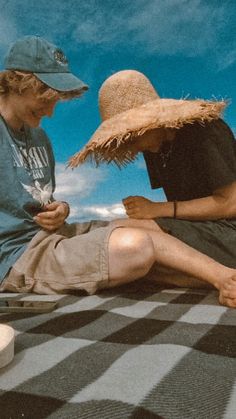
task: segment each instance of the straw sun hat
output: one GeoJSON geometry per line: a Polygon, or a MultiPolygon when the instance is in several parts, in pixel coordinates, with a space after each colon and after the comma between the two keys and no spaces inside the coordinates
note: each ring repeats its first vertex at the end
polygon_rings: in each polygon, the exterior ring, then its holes
{"type": "Polygon", "coordinates": [[[156,128],[166,128],[179,129],[185,124],[190,124],[195,122],[204,123],[220,117],[223,110],[226,105],[224,101],[189,100],[183,99],[179,100],[173,99],[160,99],[156,91],[146,76],[138,71],[132,70],[124,70],[111,75],[102,85],[99,92],[99,105],[102,122],[84,148],[70,159],[69,166],[74,167],[88,160],[93,160],[98,164],[104,161],[108,163],[113,162],[120,166],[124,165],[134,160],[137,152],[129,150],[129,144],[139,141],[139,136],[148,130],[156,128]]]}

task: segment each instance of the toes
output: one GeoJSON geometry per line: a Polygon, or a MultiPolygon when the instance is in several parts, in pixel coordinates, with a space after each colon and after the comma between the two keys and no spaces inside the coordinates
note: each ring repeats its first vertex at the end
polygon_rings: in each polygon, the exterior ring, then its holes
{"type": "Polygon", "coordinates": [[[236,299],[227,299],[227,304],[226,305],[231,308],[236,308],[236,299]]]}
{"type": "Polygon", "coordinates": [[[226,306],[230,308],[236,308],[236,298],[225,298],[225,297],[221,295],[220,294],[219,299],[220,304],[226,306]]]}

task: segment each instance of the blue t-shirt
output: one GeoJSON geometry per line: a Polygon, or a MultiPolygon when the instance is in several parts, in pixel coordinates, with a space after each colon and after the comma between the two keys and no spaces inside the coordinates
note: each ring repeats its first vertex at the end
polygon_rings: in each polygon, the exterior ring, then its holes
{"type": "Polygon", "coordinates": [[[51,145],[48,138],[45,133],[41,128],[36,128],[32,129],[27,127],[22,135],[13,133],[9,128],[0,116],[0,175],[1,179],[0,184],[0,284],[12,266],[24,251],[28,243],[41,228],[32,218],[41,210],[43,205],[53,200],[53,193],[55,186],[54,168],[55,164],[51,145]]]}

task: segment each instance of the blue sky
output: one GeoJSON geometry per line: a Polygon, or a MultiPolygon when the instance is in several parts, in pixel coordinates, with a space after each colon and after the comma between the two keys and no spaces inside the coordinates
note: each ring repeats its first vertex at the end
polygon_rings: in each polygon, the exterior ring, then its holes
{"type": "Polygon", "coordinates": [[[122,215],[121,199],[129,195],[141,195],[154,200],[166,199],[161,191],[151,191],[142,155],[136,162],[121,170],[115,167],[104,165],[96,168],[89,163],[72,171],[65,168],[66,161],[86,143],[100,122],[97,100],[98,90],[105,79],[115,72],[124,69],[136,69],[146,74],[153,84],[161,97],[178,98],[185,97],[210,99],[214,97],[218,99],[229,99],[230,103],[225,113],[225,119],[233,130],[236,131],[236,2],[232,0],[105,0],[22,0],[0,0],[1,13],[0,18],[0,53],[3,58],[10,43],[25,35],[36,34],[43,37],[61,47],[69,59],[71,70],[89,85],[90,89],[81,99],[59,104],[52,119],[44,119],[43,124],[53,144],[57,163],[57,185],[56,198],[69,201],[72,207],[71,218],[80,220],[100,218],[108,219],[122,215]]]}

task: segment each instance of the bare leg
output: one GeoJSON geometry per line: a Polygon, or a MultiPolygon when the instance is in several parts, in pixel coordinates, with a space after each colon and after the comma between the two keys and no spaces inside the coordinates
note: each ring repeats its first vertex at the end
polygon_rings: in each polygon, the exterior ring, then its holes
{"type": "Polygon", "coordinates": [[[160,229],[156,231],[149,229],[142,228],[138,229],[132,228],[123,228],[114,230],[110,237],[109,250],[109,259],[110,279],[112,284],[118,284],[134,280],[144,275],[149,271],[154,261],[160,264],[201,279],[211,284],[219,290],[221,303],[229,306],[236,307],[236,270],[224,266],[205,255],[192,248],[170,235],[165,233],[160,229]]]}
{"type": "Polygon", "coordinates": [[[177,287],[187,288],[204,289],[214,289],[214,286],[207,282],[188,274],[172,269],[168,267],[162,266],[156,263],[155,263],[151,269],[147,274],[146,279],[156,282],[164,286],[165,285],[177,287]]]}
{"type": "MultiPolygon", "coordinates": [[[[182,272],[162,266],[159,264],[155,264],[151,270],[151,272],[148,272],[148,278],[158,282],[158,283],[171,285],[179,287],[196,288],[213,288],[213,286],[207,282],[203,281],[198,278],[194,277],[182,272]]],[[[110,222],[113,225],[136,228],[141,228],[147,230],[160,231],[164,231],[154,220],[148,219],[141,219],[125,218],[117,219],[110,222]]]]}
{"type": "MultiPolygon", "coordinates": [[[[148,278],[161,284],[166,286],[166,284],[179,287],[192,288],[213,288],[213,286],[207,282],[203,281],[198,278],[191,276],[179,271],[166,267],[160,265],[156,263],[154,267],[148,273],[148,278]]],[[[141,219],[123,218],[111,221],[110,224],[120,226],[145,229],[156,231],[164,231],[154,220],[148,219],[141,219]]]]}
{"type": "Polygon", "coordinates": [[[117,228],[111,234],[109,242],[109,277],[111,286],[115,286],[120,284],[127,283],[146,275],[148,273],[155,261],[155,253],[151,237],[143,229],[125,228],[117,228]]]}

